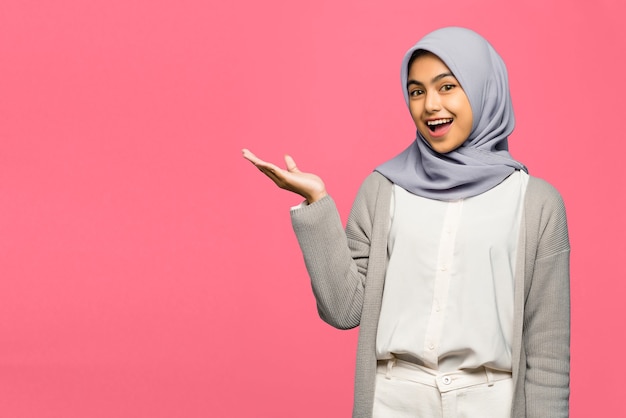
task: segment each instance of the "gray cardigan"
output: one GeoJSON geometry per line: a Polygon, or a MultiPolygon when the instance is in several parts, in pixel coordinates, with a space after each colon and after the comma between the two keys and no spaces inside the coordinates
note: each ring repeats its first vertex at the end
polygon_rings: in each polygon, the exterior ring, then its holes
{"type": "MultiPolygon", "coordinates": [[[[375,172],[366,178],[354,202],[345,231],[333,200],[328,196],[310,205],[293,210],[291,214],[293,227],[300,245],[311,280],[319,314],[324,321],[337,328],[348,329],[360,326],[357,353],[353,417],[371,417],[375,384],[376,365],[375,344],[387,262],[387,242],[390,217],[389,213],[392,185],[385,177],[375,172]]],[[[515,390],[511,416],[515,418],[528,417],[568,417],[569,404],[569,244],[565,212],[562,200],[558,192],[545,181],[531,177],[528,184],[519,240],[515,277],[514,327],[512,353],[513,375],[515,390]]]]}

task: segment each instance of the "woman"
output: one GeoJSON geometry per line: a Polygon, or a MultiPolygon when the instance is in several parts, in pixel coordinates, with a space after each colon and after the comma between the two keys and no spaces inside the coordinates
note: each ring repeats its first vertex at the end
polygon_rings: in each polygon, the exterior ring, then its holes
{"type": "Polygon", "coordinates": [[[344,233],[335,205],[318,176],[300,172],[292,158],[286,156],[287,171],[263,161],[244,149],[244,156],[281,187],[304,196],[306,202],[292,210],[292,222],[306,262],[321,319],[340,329],[360,326],[353,416],[358,417],[568,417],[569,381],[569,246],[565,213],[559,192],[542,180],[528,176],[525,167],[509,155],[507,137],[515,127],[506,69],[499,55],[484,38],[469,29],[450,27],[429,33],[405,54],[401,75],[404,96],[417,129],[417,138],[403,153],[378,167],[364,182],[356,198],[344,233]]]}

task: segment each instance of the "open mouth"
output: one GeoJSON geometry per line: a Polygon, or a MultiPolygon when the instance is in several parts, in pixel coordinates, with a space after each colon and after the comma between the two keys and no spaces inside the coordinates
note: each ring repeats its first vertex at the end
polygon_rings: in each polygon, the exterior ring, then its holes
{"type": "Polygon", "coordinates": [[[451,118],[447,118],[443,119],[440,119],[427,121],[426,123],[430,131],[434,133],[445,129],[452,123],[453,119],[451,118]]]}

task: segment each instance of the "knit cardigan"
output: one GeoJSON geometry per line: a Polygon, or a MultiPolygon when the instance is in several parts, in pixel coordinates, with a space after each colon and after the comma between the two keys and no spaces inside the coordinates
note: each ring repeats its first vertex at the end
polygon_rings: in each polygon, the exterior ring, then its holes
{"type": "MultiPolygon", "coordinates": [[[[558,192],[545,181],[530,176],[526,193],[521,223],[515,274],[514,299],[514,328],[512,346],[512,374],[514,389],[511,418],[538,418],[567,417],[569,406],[569,338],[570,333],[569,262],[569,242],[564,205],[558,192]]],[[[320,317],[329,324],[342,330],[360,326],[357,352],[353,417],[372,417],[377,362],[375,344],[386,270],[392,183],[375,171],[367,177],[356,196],[345,231],[334,202],[329,195],[310,205],[297,208],[291,211],[292,224],[298,240],[310,278],[320,317]]]]}

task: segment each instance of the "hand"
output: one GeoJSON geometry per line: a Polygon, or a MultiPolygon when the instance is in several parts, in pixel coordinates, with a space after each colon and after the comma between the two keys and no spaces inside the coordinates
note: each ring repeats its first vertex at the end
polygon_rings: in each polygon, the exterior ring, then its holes
{"type": "Polygon", "coordinates": [[[314,174],[301,172],[297,167],[293,158],[287,155],[284,157],[287,168],[286,170],[282,169],[275,165],[264,161],[257,157],[247,149],[242,149],[243,157],[248,160],[273,181],[278,187],[298,194],[305,198],[308,203],[311,204],[327,195],[324,183],[321,178],[314,174]]]}

